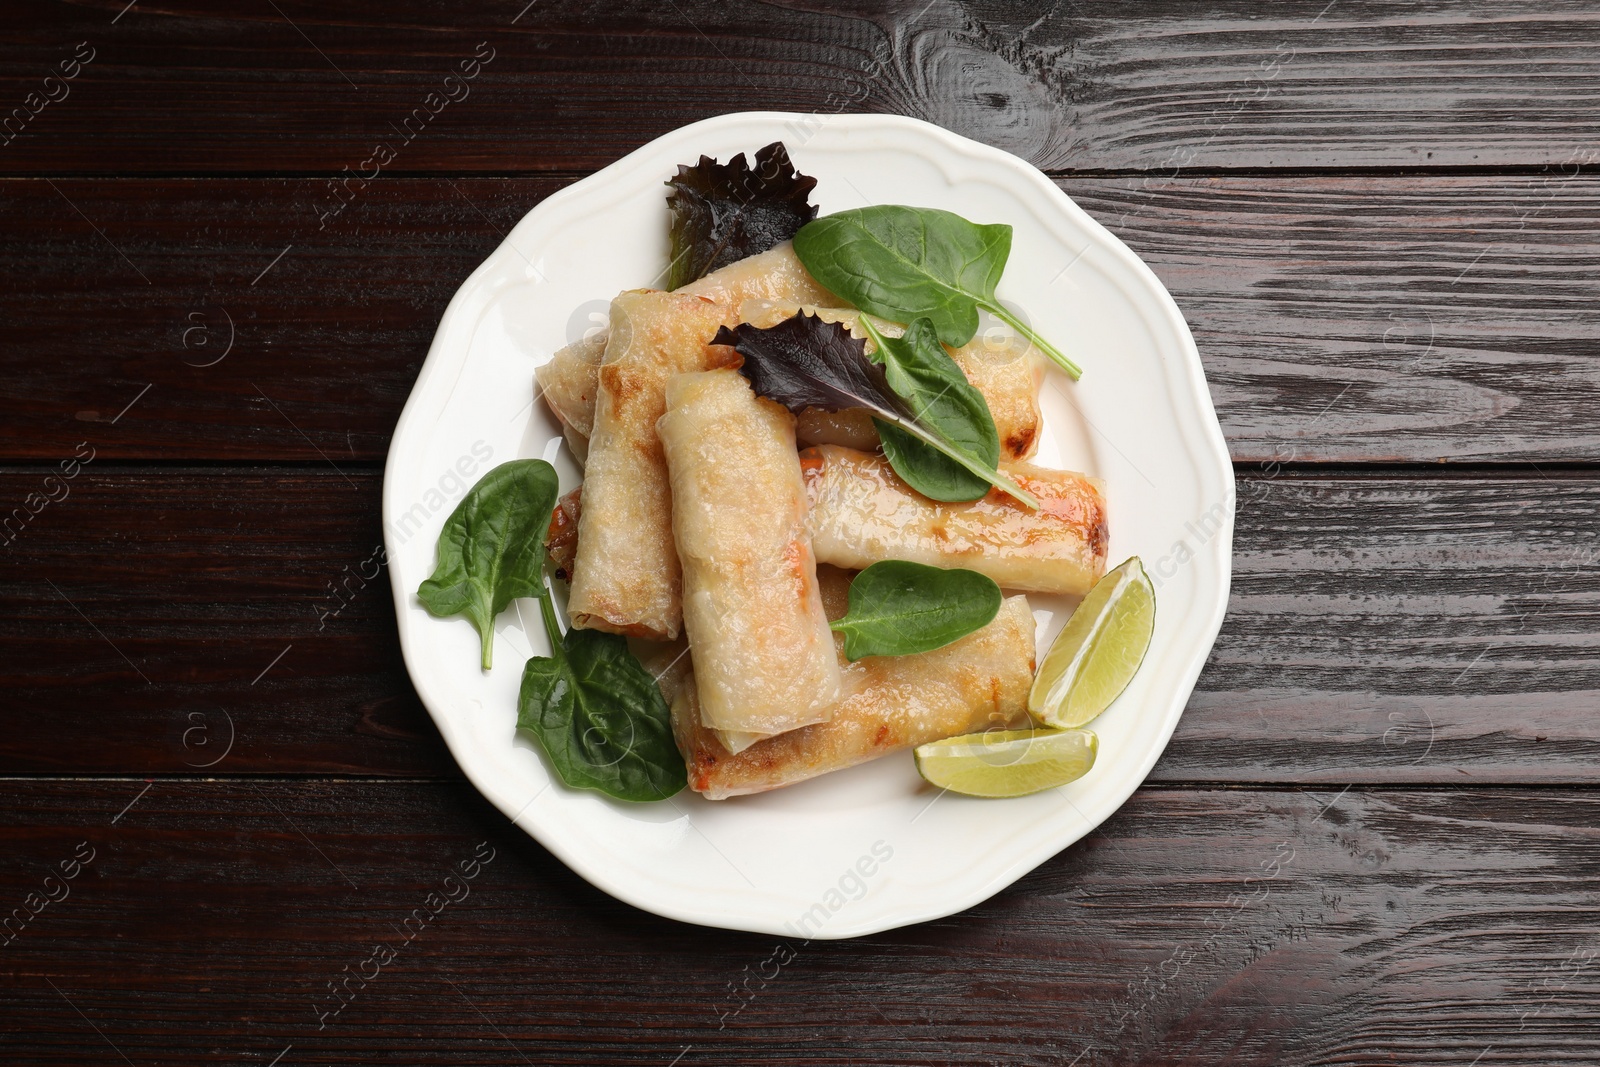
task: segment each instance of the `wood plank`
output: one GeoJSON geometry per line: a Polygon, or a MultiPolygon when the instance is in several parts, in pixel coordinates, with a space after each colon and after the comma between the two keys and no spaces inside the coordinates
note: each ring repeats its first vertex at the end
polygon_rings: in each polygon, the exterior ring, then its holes
{"type": "Polygon", "coordinates": [[[92,462],[71,479],[47,484],[43,470],[3,474],[9,550],[0,564],[7,607],[0,632],[0,689],[8,694],[1,715],[15,730],[2,765],[16,770],[85,773],[458,773],[406,676],[399,649],[378,520],[380,478],[368,469],[345,476],[219,468],[176,472],[105,468],[92,462]],[[19,532],[17,507],[40,509],[19,532]],[[41,504],[28,494],[61,499],[41,504]]]}
{"type": "Polygon", "coordinates": [[[1307,782],[1593,781],[1597,737],[1588,724],[1600,699],[1600,500],[1592,473],[1483,477],[1297,477],[1269,470],[1241,478],[1230,611],[1201,683],[1155,776],[1165,779],[1307,782]]]}
{"type": "Polygon", "coordinates": [[[0,786],[7,818],[0,901],[19,907],[86,841],[94,860],[7,944],[1,987],[9,1062],[258,1063],[310,1063],[639,1064],[997,1064],[1138,1063],[1507,1065],[1589,1061],[1595,1054],[1600,971],[1591,916],[1600,903],[1596,797],[1588,791],[1143,790],[1103,827],[992,900],[956,917],[849,942],[806,942],[696,928],[649,917],[587,886],[461,784],[161,781],[145,792],[138,781],[9,781],[0,786]],[[399,928],[475,852],[490,859],[428,923],[399,928]],[[336,1015],[328,983],[366,970],[379,944],[395,955],[336,1015]]]}
{"type": "Polygon", "coordinates": [[[3,250],[8,276],[20,279],[0,300],[9,327],[0,390],[0,452],[55,462],[86,438],[107,458],[281,459],[342,462],[380,459],[446,305],[458,286],[528,209],[562,182],[379,182],[336,220],[319,230],[319,181],[121,181],[5,182],[0,212],[19,238],[3,250]]]}
{"type": "Polygon", "coordinates": [[[1554,172],[1539,179],[1181,179],[1176,181],[1064,182],[1065,189],[1147,260],[1176,298],[1195,335],[1230,449],[1238,461],[1600,460],[1600,318],[1589,281],[1600,271],[1600,181],[1554,172]]]}
{"type": "Polygon", "coordinates": [[[0,100],[33,113],[0,157],[0,169],[12,174],[338,171],[359,166],[380,140],[397,148],[396,172],[506,173],[596,168],[678,125],[723,112],[756,108],[828,113],[859,109],[912,114],[1006,148],[1046,168],[1170,170],[1200,167],[1339,167],[1560,164],[1590,152],[1600,131],[1600,61],[1591,45],[1597,4],[1579,0],[1537,10],[1508,0],[1398,7],[1375,0],[1305,0],[1262,7],[1240,0],[1215,5],[1002,3],[998,0],[896,0],[863,7],[829,0],[645,3],[402,3],[365,13],[295,1],[246,9],[188,0],[156,5],[109,0],[40,9],[12,0],[0,45],[0,100]],[[43,83],[83,41],[94,57],[64,88],[43,83]],[[492,57],[444,103],[445,77],[476,55],[492,57]],[[409,140],[396,131],[423,106],[433,112],[409,140]],[[48,87],[59,103],[28,103],[48,87]]]}
{"type": "MultiPolygon", "coordinates": [[[[1346,477],[1276,471],[1241,477],[1231,612],[1195,696],[1155,776],[1168,781],[1441,783],[1600,782],[1600,726],[1593,713],[1600,695],[1600,474],[1346,477]]],[[[229,715],[239,737],[218,772],[432,774],[454,767],[410,688],[398,655],[387,573],[374,579],[379,477],[372,471],[304,470],[150,469],[90,464],[16,536],[0,565],[0,736],[0,773],[190,773],[212,757],[229,715]]],[[[0,473],[0,497],[10,508],[49,491],[38,468],[0,473]]],[[[1186,552],[1178,547],[1146,561],[1158,577],[1170,576],[1186,552]]]]}
{"type": "MultiPolygon", "coordinates": [[[[0,350],[0,456],[57,461],[87,437],[107,458],[380,460],[443,309],[459,284],[523,214],[565,180],[402,180],[375,183],[338,218],[319,230],[320,182],[299,180],[170,180],[0,182],[0,213],[18,239],[0,250],[11,285],[0,297],[10,343],[0,350]]],[[[1588,284],[1600,267],[1600,180],[1556,174],[1543,178],[1241,178],[1190,180],[1071,179],[1063,187],[1145,258],[1168,285],[1192,324],[1234,457],[1245,462],[1474,459],[1591,460],[1600,455],[1600,318],[1588,284]]]]}

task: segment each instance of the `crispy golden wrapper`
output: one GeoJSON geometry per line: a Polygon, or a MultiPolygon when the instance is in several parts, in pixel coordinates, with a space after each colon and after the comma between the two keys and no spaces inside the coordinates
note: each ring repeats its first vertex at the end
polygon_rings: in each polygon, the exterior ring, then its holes
{"type": "Polygon", "coordinates": [[[585,462],[598,391],[599,368],[605,353],[607,334],[604,330],[559,349],[549,361],[535,369],[535,394],[543,398],[559,421],[569,446],[579,462],[585,462]]]}
{"type": "Polygon", "coordinates": [[[726,306],[700,296],[640,290],[621,294],[612,302],[610,335],[599,378],[599,392],[586,470],[568,608],[573,625],[659,640],[676,638],[681,624],[681,574],[673,541],[668,471],[655,424],[664,412],[666,382],[676,374],[710,369],[739,360],[732,348],[707,344],[730,314],[726,306]]]}
{"type": "Polygon", "coordinates": [[[865,658],[849,664],[840,652],[843,692],[828,721],[757,740],[735,754],[701,720],[696,685],[682,685],[671,707],[674,735],[687,763],[689,787],[714,800],[783,787],[948,736],[1023,725],[1027,721],[1026,703],[1035,665],[1034,621],[1025,596],[1007,598],[996,618],[983,628],[940,649],[909,656],[865,658]]]}
{"type": "MultiPolygon", "coordinates": [[[[703,297],[728,306],[735,313],[747,301],[835,304],[839,301],[810,277],[794,253],[790,242],[784,242],[765,252],[734,263],[678,289],[677,293],[703,297]]],[[[583,463],[591,435],[598,392],[598,373],[608,340],[608,331],[598,331],[557,351],[551,359],[535,371],[536,395],[541,395],[559,420],[573,453],[583,463]]]]}
{"type": "Polygon", "coordinates": [[[728,305],[736,311],[746,300],[791,301],[801,303],[839,304],[839,300],[812,278],[793,251],[792,242],[785,241],[769,250],[731,264],[684,286],[675,292],[706,297],[728,305]]]}
{"type": "Polygon", "coordinates": [[[702,721],[714,729],[774,734],[824,720],[839,690],[839,670],[832,636],[822,604],[806,522],[806,495],[795,445],[792,415],[783,407],[754,395],[747,380],[734,369],[677,375],[667,385],[667,411],[657,426],[670,471],[674,537],[682,566],[684,625],[692,648],[702,721]]]}
{"type": "Polygon", "coordinates": [[[897,476],[883,456],[826,444],[800,453],[808,489],[813,547],[820,562],[859,570],[881,560],[898,559],[944,568],[966,568],[989,576],[1004,588],[1033,592],[1083,595],[1105,573],[1108,536],[1105,501],[1098,481],[1074,472],[1050,470],[1023,463],[1001,463],[1002,469],[1041,502],[1036,511],[994,489],[977,501],[962,503],[935,502],[914,491],[897,476]]]}

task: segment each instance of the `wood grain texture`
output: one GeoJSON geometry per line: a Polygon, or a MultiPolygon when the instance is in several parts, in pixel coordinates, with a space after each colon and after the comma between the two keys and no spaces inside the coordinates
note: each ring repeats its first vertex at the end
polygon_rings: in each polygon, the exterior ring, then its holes
{"type": "MultiPolygon", "coordinates": [[[[108,458],[379,461],[449,297],[518,219],[566,179],[379,181],[323,227],[327,183],[305,180],[69,180],[0,182],[0,214],[17,238],[0,249],[10,285],[0,297],[7,344],[0,349],[0,456],[56,461],[86,438],[108,458]]],[[[1600,269],[1600,180],[1556,170],[1540,178],[1241,178],[1190,180],[1070,179],[1062,187],[1149,261],[1191,321],[1234,458],[1244,462],[1342,462],[1451,459],[1588,460],[1600,459],[1600,323],[1591,280],[1600,269]]]]}
{"type": "Polygon", "coordinates": [[[6,109],[23,106],[80,40],[96,51],[62,100],[41,107],[0,154],[0,170],[13,174],[337,172],[365,160],[379,140],[397,143],[396,172],[507,173],[596,168],[670,129],[717,113],[756,108],[822,113],[865,110],[917,115],[1057,170],[1561,164],[1593,148],[1600,133],[1600,62],[1594,49],[1594,0],[1570,0],[1536,9],[1507,0],[1412,4],[1365,0],[1213,5],[942,0],[673,2],[400,3],[369,11],[292,1],[246,8],[198,1],[92,0],[40,9],[13,0],[0,42],[0,97],[6,109]],[[492,60],[408,141],[395,142],[395,129],[482,46],[492,60]]]}
{"type": "Polygon", "coordinates": [[[333,221],[321,226],[318,214],[333,197],[323,182],[267,180],[124,182],[60,180],[6,183],[1,213],[19,239],[5,247],[6,274],[18,280],[2,297],[7,339],[0,393],[3,452],[55,462],[87,439],[103,456],[337,462],[380,459],[446,305],[458,286],[531,206],[561,183],[429,182],[426,191],[410,182],[374,182],[333,221]]]}
{"type": "Polygon", "coordinates": [[[1253,462],[1600,459],[1600,317],[1593,280],[1600,272],[1600,180],[1559,168],[1537,178],[1305,178],[1066,181],[1062,187],[1149,263],[1176,298],[1195,335],[1232,455],[1253,462]]]}
{"type": "Polygon", "coordinates": [[[1600,702],[1600,493],[1591,473],[1500,477],[1294,477],[1268,467],[1240,479],[1230,612],[1195,694],[1155,775],[1167,779],[1303,782],[1589,782],[1600,750],[1589,725],[1600,702]]]}
{"type": "Polygon", "coordinates": [[[803,1065],[1225,1063],[1244,1065],[1408,1064],[1492,1067],[1590,1061],[1599,1053],[1600,948],[1590,919],[1600,900],[1595,795],[1504,790],[1438,792],[1143,790],[1101,828],[990,901],[960,916],[848,942],[803,942],[692,927],[647,916],[588,887],[461,784],[159,781],[17,781],[0,785],[7,818],[0,904],[19,907],[83,841],[95,852],[62,901],[45,906],[0,951],[5,1055],[11,1063],[271,1063],[356,1064],[379,1056],[400,1063],[684,1065],[782,1062],[803,1065]],[[401,925],[475,852],[489,859],[426,924],[401,925]],[[339,1012],[326,984],[360,972],[379,944],[396,954],[339,1012]]]}
{"type": "MultiPolygon", "coordinates": [[[[1527,1065],[1600,1062],[1600,791],[1600,321],[1593,286],[1600,269],[1600,0],[1173,2],[1002,0],[573,0],[224,5],[208,0],[0,1],[0,514],[0,1058],[8,1063],[745,1065],[1527,1065]],[[1030,159],[1153,266],[1191,322],[1240,477],[1231,610],[1193,699],[1150,783],[1089,837],[968,914],[849,942],[789,942],[659,921],[593,889],[497,813],[461,777],[404,674],[380,543],[378,466],[447,301],[521,216],[555,190],[687,121],[749,108],[912,114],[1030,159]],[[445,877],[475,855],[493,857],[457,903],[445,877]],[[343,183],[382,143],[381,180],[343,183]],[[86,49],[94,55],[66,83],[45,81],[86,49]],[[378,944],[396,955],[361,983],[378,944]]],[[[1145,559],[1162,578],[1195,546],[1178,543],[1145,559]]]]}
{"type": "MultiPolygon", "coordinates": [[[[1155,778],[1168,781],[1437,783],[1600,782],[1600,519],[1600,476],[1314,476],[1280,470],[1245,472],[1240,479],[1232,601],[1220,639],[1155,778]]],[[[90,465],[21,530],[0,562],[0,687],[12,698],[0,705],[0,773],[191,773],[218,753],[228,715],[239,737],[217,772],[435,774],[454,768],[410,687],[398,654],[387,572],[376,574],[378,476],[371,471],[214,469],[146,469],[90,465]]],[[[37,469],[0,474],[8,508],[45,489],[37,469]]],[[[1198,545],[1174,546],[1145,560],[1159,581],[1170,578],[1198,545]]]]}
{"type": "Polygon", "coordinates": [[[459,773],[408,681],[400,655],[378,514],[380,480],[373,471],[313,473],[220,468],[172,472],[107,469],[91,463],[70,480],[47,485],[42,471],[0,475],[10,527],[0,571],[6,606],[0,630],[0,684],[10,733],[3,764],[17,770],[87,773],[459,773]],[[20,530],[16,507],[40,509],[20,530]],[[32,494],[63,498],[40,505],[32,494]]]}

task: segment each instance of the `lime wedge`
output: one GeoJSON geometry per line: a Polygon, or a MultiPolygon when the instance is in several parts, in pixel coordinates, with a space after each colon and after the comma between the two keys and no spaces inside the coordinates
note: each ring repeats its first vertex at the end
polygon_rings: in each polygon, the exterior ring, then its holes
{"type": "Polygon", "coordinates": [[[1084,776],[1094,765],[1098,745],[1096,734],[1085,730],[1022,730],[998,731],[953,737],[916,747],[914,755],[919,774],[930,783],[962,794],[984,797],[1016,797],[1063,785],[1084,776]]]}
{"type": "Polygon", "coordinates": [[[1039,669],[1029,694],[1028,709],[1040,723],[1057,728],[1081,727],[1103,712],[1124,690],[1142,662],[1151,641],[1155,611],[1155,593],[1138,557],[1133,557],[1106,574],[1085,597],[1051,647],[1039,669]]]}

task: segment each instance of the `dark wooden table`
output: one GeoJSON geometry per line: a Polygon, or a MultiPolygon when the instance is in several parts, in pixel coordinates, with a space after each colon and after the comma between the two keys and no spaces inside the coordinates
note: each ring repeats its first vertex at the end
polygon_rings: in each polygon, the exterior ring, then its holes
{"type": "Polygon", "coordinates": [[[4,219],[0,417],[0,728],[0,1059],[9,1064],[1104,1064],[1594,1064],[1600,1057],[1600,305],[1600,1],[1004,3],[989,0],[750,3],[529,0],[309,4],[305,0],[9,2],[0,37],[0,215],[4,219]],[[775,970],[775,940],[660,921],[595,891],[491,809],[462,778],[406,680],[386,581],[348,582],[378,545],[380,464],[443,307],[464,277],[540,198],[682,122],[747,108],[916,114],[1029,158],[1148,261],[1176,296],[1197,338],[1241,483],[1232,604],[1219,643],[1164,760],[1122,811],[1084,841],[966,915],[854,941],[801,945],[775,970]],[[465,58],[482,70],[337,216],[328,182],[355,171],[465,58]],[[491,858],[462,899],[405,939],[401,922],[473,855],[491,858]],[[375,944],[399,947],[375,979],[332,987],[369,967],[375,944]]]}

